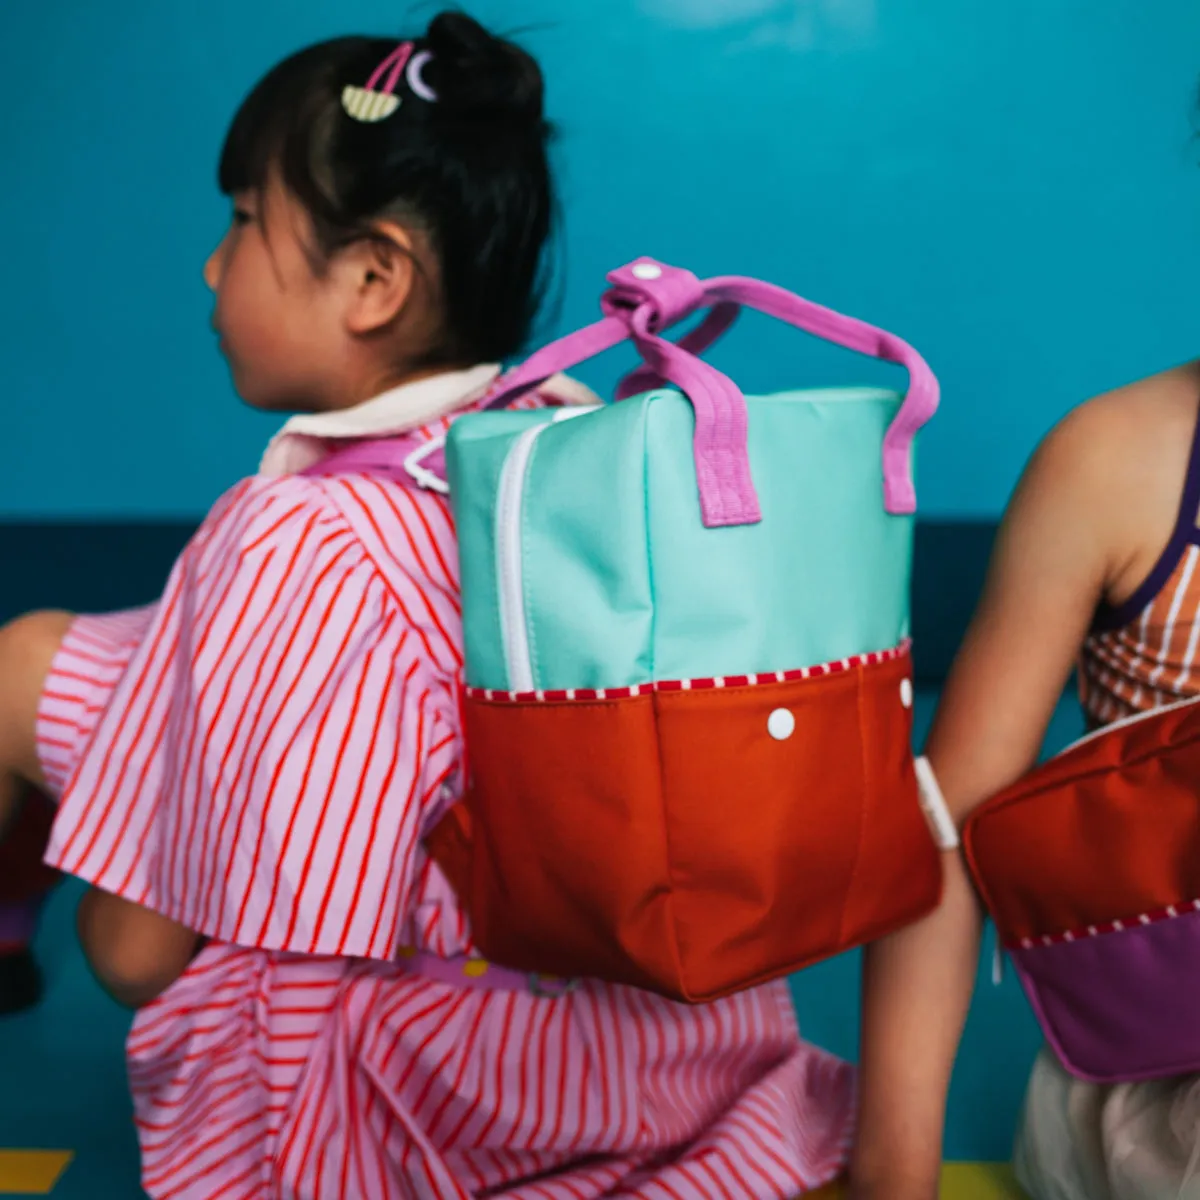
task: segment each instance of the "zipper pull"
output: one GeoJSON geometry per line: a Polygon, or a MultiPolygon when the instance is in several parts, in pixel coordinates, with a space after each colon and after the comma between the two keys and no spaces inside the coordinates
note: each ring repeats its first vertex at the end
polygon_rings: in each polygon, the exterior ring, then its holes
{"type": "Polygon", "coordinates": [[[1002,984],[1004,976],[1004,951],[997,932],[993,950],[992,965],[992,986],[997,987],[1002,984]]]}

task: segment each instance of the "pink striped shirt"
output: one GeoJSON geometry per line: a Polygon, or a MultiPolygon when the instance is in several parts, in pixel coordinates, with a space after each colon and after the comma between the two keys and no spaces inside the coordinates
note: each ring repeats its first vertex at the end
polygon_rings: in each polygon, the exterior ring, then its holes
{"type": "MultiPolygon", "coordinates": [[[[833,1176],[844,1158],[853,1090],[847,1067],[800,1042],[783,984],[696,1009],[597,983],[558,999],[453,986],[410,975],[394,958],[403,944],[448,957],[471,949],[466,920],[449,886],[422,849],[422,835],[456,791],[460,750],[456,693],[462,659],[457,566],[450,510],[442,496],[363,476],[317,478],[285,473],[319,458],[338,437],[410,431],[414,411],[463,409],[487,386],[479,370],[426,381],[340,415],[296,421],[268,453],[263,473],[237,486],[216,505],[176,565],[160,603],[135,613],[78,620],[55,663],[40,709],[39,735],[46,772],[62,798],[48,860],[85,880],[166,914],[213,940],[179,982],[137,1016],[128,1047],[146,1188],[153,1197],[464,1197],[484,1193],[572,1200],[612,1193],[668,1199],[788,1196],[833,1176]]],[[[427,439],[448,427],[442,414],[417,433],[427,439]]]]}

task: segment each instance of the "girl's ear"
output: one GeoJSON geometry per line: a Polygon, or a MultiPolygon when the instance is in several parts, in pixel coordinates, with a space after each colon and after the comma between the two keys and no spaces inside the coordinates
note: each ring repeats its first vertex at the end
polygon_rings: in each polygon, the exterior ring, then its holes
{"type": "Polygon", "coordinates": [[[391,222],[381,222],[374,227],[370,236],[353,243],[339,254],[336,269],[346,290],[345,319],[347,330],[355,336],[367,336],[395,324],[404,312],[413,294],[417,270],[413,237],[401,226],[391,222]]]}

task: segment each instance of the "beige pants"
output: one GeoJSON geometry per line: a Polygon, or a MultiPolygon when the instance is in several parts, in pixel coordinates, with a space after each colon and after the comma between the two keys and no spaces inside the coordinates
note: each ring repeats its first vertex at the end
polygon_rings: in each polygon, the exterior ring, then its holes
{"type": "Polygon", "coordinates": [[[1084,1083],[1068,1075],[1051,1052],[1045,1049],[1034,1065],[1014,1155],[1017,1178],[1035,1200],[1200,1200],[1200,1078],[1194,1076],[1148,1083],[1105,1086],[1084,1083]]]}

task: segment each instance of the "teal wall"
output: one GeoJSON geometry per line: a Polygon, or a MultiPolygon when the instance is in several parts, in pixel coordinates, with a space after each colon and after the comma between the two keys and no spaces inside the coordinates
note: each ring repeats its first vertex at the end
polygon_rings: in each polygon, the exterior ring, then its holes
{"type": "MultiPolygon", "coordinates": [[[[1192,139],[1192,93],[1200,67],[1200,7],[1192,0],[1017,0],[989,5],[933,0],[468,0],[467,7],[505,29],[520,29],[547,69],[550,111],[560,126],[567,286],[558,328],[590,317],[604,270],[645,251],[705,272],[756,272],[903,333],[926,353],[945,383],[945,404],[923,455],[922,505],[927,516],[995,515],[1033,442],[1075,400],[1194,354],[1192,290],[1200,271],[1200,156],[1192,139]]],[[[237,407],[212,341],[200,268],[226,217],[212,180],[220,139],[240,96],[272,61],[306,41],[350,29],[418,29],[433,9],[362,0],[114,0],[0,4],[0,223],[5,235],[0,337],[4,429],[0,439],[0,516],[196,516],[235,477],[253,467],[270,423],[237,407]]],[[[763,321],[742,329],[717,359],[752,387],[881,377],[763,321]]]]}

